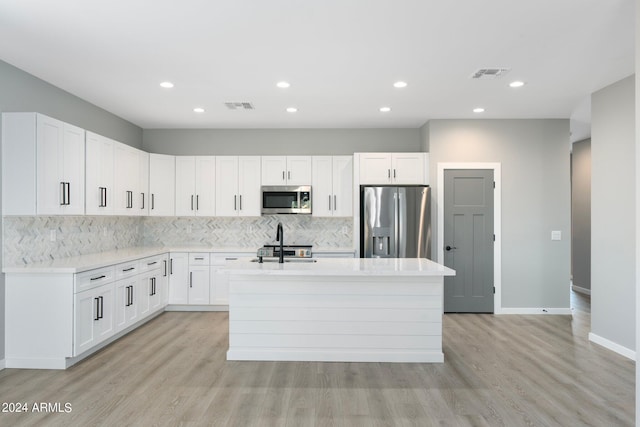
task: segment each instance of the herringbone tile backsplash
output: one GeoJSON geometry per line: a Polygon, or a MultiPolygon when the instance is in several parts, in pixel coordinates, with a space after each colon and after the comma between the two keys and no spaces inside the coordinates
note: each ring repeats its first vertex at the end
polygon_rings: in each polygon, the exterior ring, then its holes
{"type": "Polygon", "coordinates": [[[71,217],[62,216],[42,217],[3,217],[3,265],[12,266],[142,245],[153,246],[179,246],[202,245],[215,248],[236,247],[256,249],[266,243],[274,242],[277,223],[283,222],[286,244],[309,244],[324,248],[349,248],[353,247],[352,218],[319,218],[297,215],[275,215],[249,218],[230,218],[146,217],[142,218],[128,217],[93,216],[71,217]],[[55,241],[51,241],[51,230],[55,230],[55,241]]]}

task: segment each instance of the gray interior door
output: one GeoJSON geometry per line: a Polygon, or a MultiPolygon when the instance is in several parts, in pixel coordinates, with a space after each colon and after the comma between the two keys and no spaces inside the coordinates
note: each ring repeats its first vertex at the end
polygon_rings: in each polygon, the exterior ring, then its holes
{"type": "Polygon", "coordinates": [[[493,254],[494,235],[493,224],[493,205],[494,193],[493,170],[461,170],[452,169],[444,171],[444,264],[456,270],[456,276],[445,277],[444,296],[444,312],[467,312],[494,313],[493,254]]]}

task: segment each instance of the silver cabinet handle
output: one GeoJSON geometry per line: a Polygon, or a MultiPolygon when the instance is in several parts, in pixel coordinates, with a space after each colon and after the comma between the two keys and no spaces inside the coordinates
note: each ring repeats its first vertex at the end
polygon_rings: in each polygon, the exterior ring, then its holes
{"type": "Polygon", "coordinates": [[[102,275],[100,276],[95,277],[89,279],[92,281],[102,279],[106,277],[106,275],[102,275]]]}
{"type": "Polygon", "coordinates": [[[65,184],[64,182],[60,182],[60,205],[63,206],[66,204],[65,201],[65,184]]]}
{"type": "Polygon", "coordinates": [[[99,207],[106,207],[105,198],[105,194],[106,188],[104,187],[99,187],[100,197],[100,202],[98,206],[99,207]]]}
{"type": "Polygon", "coordinates": [[[391,171],[392,170],[388,169],[388,178],[391,178],[391,171]]]}
{"type": "Polygon", "coordinates": [[[141,194],[142,198],[142,202],[141,209],[145,209],[145,194],[143,191],[141,194]]]}
{"type": "Polygon", "coordinates": [[[167,275],[167,260],[163,260],[163,277],[166,277],[167,275]]]}
{"type": "Polygon", "coordinates": [[[332,210],[331,195],[327,196],[329,197],[329,203],[328,207],[329,205],[329,209],[330,211],[332,210]]]}
{"type": "Polygon", "coordinates": [[[194,260],[204,260],[204,258],[202,257],[194,257],[194,260]]]}
{"type": "Polygon", "coordinates": [[[234,195],[234,211],[237,210],[237,195],[234,195]]]}
{"type": "Polygon", "coordinates": [[[334,211],[337,210],[337,198],[335,194],[334,195],[334,211]]]}
{"type": "Polygon", "coordinates": [[[152,262],[146,264],[149,266],[157,264],[157,261],[152,262]]]}
{"type": "Polygon", "coordinates": [[[241,212],[242,208],[242,195],[239,195],[239,209],[241,212]]]}
{"type": "Polygon", "coordinates": [[[282,180],[285,181],[285,172],[283,169],[282,174],[282,180]]]}
{"type": "Polygon", "coordinates": [[[190,288],[194,287],[192,285],[192,274],[194,273],[190,272],[189,274],[190,276],[189,280],[189,284],[190,288]]]}
{"type": "Polygon", "coordinates": [[[151,193],[151,210],[154,210],[155,208],[155,200],[154,193],[151,193]]]}
{"type": "Polygon", "coordinates": [[[396,169],[393,170],[393,176],[395,180],[396,177],[396,169]]]}
{"type": "Polygon", "coordinates": [[[194,210],[194,195],[191,195],[191,210],[194,210]]]}

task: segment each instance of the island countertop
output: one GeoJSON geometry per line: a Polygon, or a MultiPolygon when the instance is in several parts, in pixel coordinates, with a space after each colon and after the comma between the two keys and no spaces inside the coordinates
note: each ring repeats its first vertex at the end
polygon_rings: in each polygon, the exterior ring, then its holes
{"type": "Polygon", "coordinates": [[[281,264],[273,261],[261,263],[244,260],[233,261],[226,264],[223,269],[234,275],[270,275],[293,276],[297,275],[334,276],[454,276],[456,271],[428,259],[415,258],[323,258],[321,259],[296,259],[281,264]]]}

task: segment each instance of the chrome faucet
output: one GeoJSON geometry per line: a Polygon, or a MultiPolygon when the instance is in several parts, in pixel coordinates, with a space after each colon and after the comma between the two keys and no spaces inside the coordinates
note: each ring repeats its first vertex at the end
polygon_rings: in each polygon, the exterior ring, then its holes
{"type": "Polygon", "coordinates": [[[281,222],[279,222],[277,226],[277,230],[276,241],[279,241],[279,263],[284,263],[283,250],[283,242],[284,238],[283,233],[283,227],[281,222]]]}

